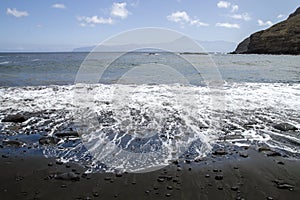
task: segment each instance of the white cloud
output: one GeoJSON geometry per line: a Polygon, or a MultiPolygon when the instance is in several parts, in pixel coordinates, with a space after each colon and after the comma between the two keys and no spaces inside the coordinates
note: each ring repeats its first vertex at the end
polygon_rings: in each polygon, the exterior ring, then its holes
{"type": "Polygon", "coordinates": [[[11,15],[18,18],[20,17],[24,17],[29,15],[30,14],[26,11],[19,11],[15,8],[10,9],[12,8],[7,8],[6,14],[7,13],[9,15],[11,15]]]}
{"type": "Polygon", "coordinates": [[[260,19],[258,21],[258,25],[261,26],[271,26],[274,24],[270,21],[267,21],[265,22],[260,19]]]}
{"type": "Polygon", "coordinates": [[[247,21],[251,20],[251,18],[249,14],[247,13],[244,13],[240,14],[236,14],[230,15],[231,18],[236,19],[247,21]]]}
{"type": "Polygon", "coordinates": [[[85,26],[94,27],[95,25],[96,24],[113,24],[113,19],[109,17],[110,18],[105,18],[99,17],[95,15],[96,16],[89,17],[83,16],[77,17],[77,19],[80,23],[79,25],[82,27],[87,27],[85,26]]]}
{"type": "Polygon", "coordinates": [[[170,21],[178,23],[182,25],[182,26],[186,24],[198,26],[209,26],[209,24],[201,22],[200,20],[196,19],[191,19],[189,15],[184,11],[176,11],[178,12],[174,12],[167,16],[167,19],[170,21]]]}
{"type": "Polygon", "coordinates": [[[224,1],[220,1],[217,3],[217,7],[220,8],[229,8],[231,4],[230,2],[224,1]]]}
{"type": "Polygon", "coordinates": [[[237,5],[232,5],[232,7],[231,12],[235,12],[239,10],[239,6],[237,5]]]}
{"type": "Polygon", "coordinates": [[[223,8],[227,9],[231,8],[231,12],[235,12],[239,10],[239,6],[235,4],[231,4],[230,2],[226,1],[220,1],[217,3],[217,7],[219,8],[223,8]]]}
{"type": "Polygon", "coordinates": [[[276,17],[279,19],[283,18],[285,16],[282,14],[280,14],[276,17]]]}
{"type": "Polygon", "coordinates": [[[121,3],[113,3],[111,11],[111,16],[123,18],[121,19],[125,19],[130,13],[126,8],[127,3],[125,2],[121,3]]]}
{"type": "Polygon", "coordinates": [[[225,23],[216,23],[216,26],[219,27],[230,28],[234,28],[238,29],[241,27],[237,24],[225,23]]]}
{"type": "Polygon", "coordinates": [[[185,11],[179,11],[175,12],[170,14],[172,15],[168,15],[167,18],[170,22],[171,21],[178,23],[183,22],[181,23],[189,22],[190,19],[188,15],[185,11]]]}
{"type": "MultiPolygon", "coordinates": [[[[84,27],[95,27],[96,24],[112,24],[115,22],[115,18],[119,18],[124,19],[131,13],[126,9],[127,3],[125,2],[121,3],[113,3],[113,4],[110,11],[110,17],[106,18],[97,16],[98,15],[91,16],[93,17],[81,16],[77,17],[77,19],[79,22],[79,26],[84,27]]],[[[138,0],[137,3],[139,2],[138,0]]]]}
{"type": "Polygon", "coordinates": [[[53,3],[52,8],[62,9],[65,9],[67,7],[63,4],[60,4],[56,3],[58,4],[54,4],[53,3]]]}
{"type": "Polygon", "coordinates": [[[36,28],[43,28],[43,25],[38,24],[37,23],[36,28]]]}

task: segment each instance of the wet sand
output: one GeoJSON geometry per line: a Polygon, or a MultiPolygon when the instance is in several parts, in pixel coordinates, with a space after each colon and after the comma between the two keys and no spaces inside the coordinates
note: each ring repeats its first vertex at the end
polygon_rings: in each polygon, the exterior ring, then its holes
{"type": "Polygon", "coordinates": [[[129,199],[224,199],[278,199],[282,200],[287,199],[298,199],[300,195],[300,164],[299,160],[293,160],[280,156],[268,156],[265,151],[259,152],[255,147],[241,151],[231,151],[227,154],[213,155],[205,159],[193,161],[188,160],[176,162],[165,168],[157,171],[146,173],[137,174],[131,173],[115,174],[109,173],[100,173],[84,174],[85,169],[73,163],[61,163],[57,162],[53,159],[35,156],[12,156],[2,155],[0,159],[0,196],[2,200],[11,199],[129,199]]]}

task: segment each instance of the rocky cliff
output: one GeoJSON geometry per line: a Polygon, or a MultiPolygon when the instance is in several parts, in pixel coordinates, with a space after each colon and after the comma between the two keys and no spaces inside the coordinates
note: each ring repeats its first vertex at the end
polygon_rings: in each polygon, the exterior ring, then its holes
{"type": "Polygon", "coordinates": [[[294,13],[289,16],[286,20],[274,25],[268,29],[254,33],[239,44],[236,49],[233,53],[242,54],[287,54],[300,55],[300,6],[294,13]]]}

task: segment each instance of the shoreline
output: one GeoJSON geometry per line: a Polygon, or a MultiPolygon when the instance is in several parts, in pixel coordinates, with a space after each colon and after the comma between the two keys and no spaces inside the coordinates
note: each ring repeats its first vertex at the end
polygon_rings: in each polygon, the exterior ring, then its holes
{"type": "Polygon", "coordinates": [[[162,169],[151,172],[138,174],[130,173],[117,174],[107,173],[95,173],[85,174],[85,169],[74,163],[62,163],[58,162],[53,158],[46,158],[39,156],[10,156],[2,155],[0,162],[1,179],[0,184],[0,195],[2,199],[281,199],[297,199],[300,195],[300,191],[299,187],[300,181],[300,161],[274,155],[269,157],[265,151],[260,152],[251,147],[242,151],[238,151],[230,150],[226,155],[212,155],[201,160],[185,162],[182,161],[176,162],[162,169]]]}

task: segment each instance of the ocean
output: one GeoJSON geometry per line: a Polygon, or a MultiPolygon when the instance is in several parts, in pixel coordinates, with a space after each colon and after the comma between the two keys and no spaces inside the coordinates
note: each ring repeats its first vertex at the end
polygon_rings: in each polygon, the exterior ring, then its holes
{"type": "Polygon", "coordinates": [[[172,160],[188,154],[190,158],[200,158],[211,154],[214,148],[232,145],[238,148],[254,145],[258,147],[265,146],[275,149],[283,155],[293,158],[300,158],[300,56],[276,55],[260,55],[200,54],[186,55],[162,53],[132,52],[115,59],[115,53],[98,53],[96,58],[90,58],[87,63],[88,53],[72,53],[0,53],[0,136],[3,146],[6,141],[20,141],[18,149],[12,147],[1,149],[12,154],[40,154],[50,157],[60,157],[62,161],[74,161],[90,167],[90,171],[116,169],[137,170],[166,165],[172,160]],[[5,122],[6,116],[20,114],[25,118],[21,123],[5,122]],[[284,122],[294,127],[283,131],[277,126],[284,122]],[[80,66],[93,63],[92,71],[80,70],[80,66]],[[108,61],[113,60],[109,67],[104,70],[108,61]],[[192,65],[189,60],[197,67],[192,65]]]}

